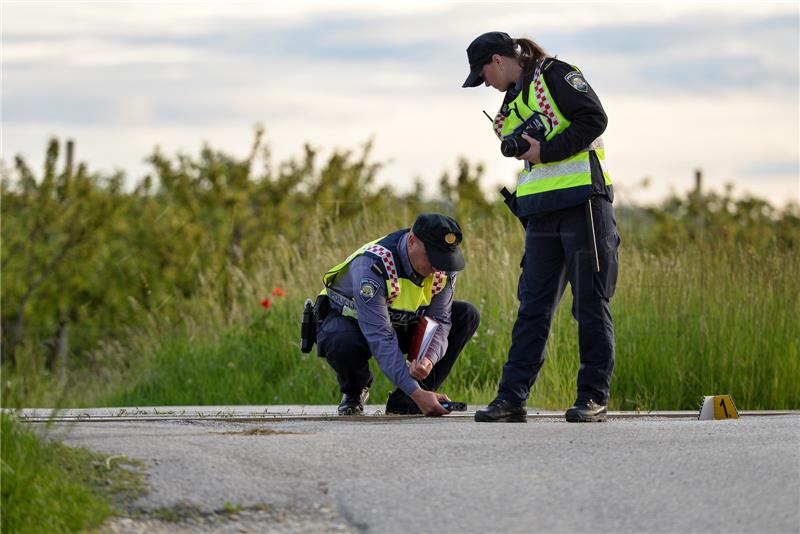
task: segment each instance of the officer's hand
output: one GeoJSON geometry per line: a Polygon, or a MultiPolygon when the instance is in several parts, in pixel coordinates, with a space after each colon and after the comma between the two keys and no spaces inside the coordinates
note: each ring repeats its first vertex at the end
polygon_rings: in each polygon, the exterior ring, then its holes
{"type": "Polygon", "coordinates": [[[417,380],[421,380],[427,377],[433,367],[431,360],[425,357],[419,358],[412,361],[409,371],[411,376],[417,380]],[[423,363],[418,363],[420,359],[421,359],[423,363]]]}
{"type": "Polygon", "coordinates": [[[435,393],[420,388],[413,393],[411,397],[419,407],[425,416],[436,416],[443,415],[448,413],[441,405],[439,401],[439,396],[435,393]]]}
{"type": "Polygon", "coordinates": [[[522,134],[521,137],[530,143],[530,147],[528,151],[521,155],[515,159],[528,161],[532,163],[537,164],[542,163],[541,159],[540,150],[540,142],[526,134],[522,134]]]}

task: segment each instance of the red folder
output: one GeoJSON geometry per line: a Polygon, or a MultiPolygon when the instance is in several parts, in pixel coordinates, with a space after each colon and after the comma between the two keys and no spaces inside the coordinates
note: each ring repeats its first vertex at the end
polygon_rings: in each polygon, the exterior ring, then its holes
{"type": "Polygon", "coordinates": [[[421,316],[413,337],[410,346],[407,358],[410,361],[417,359],[421,356],[425,356],[430,346],[436,332],[440,326],[439,322],[429,317],[421,316]]]}

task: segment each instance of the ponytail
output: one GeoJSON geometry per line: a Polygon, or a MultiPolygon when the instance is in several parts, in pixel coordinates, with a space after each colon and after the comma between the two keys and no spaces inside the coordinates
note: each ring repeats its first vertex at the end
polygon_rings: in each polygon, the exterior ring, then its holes
{"type": "Polygon", "coordinates": [[[548,56],[545,50],[539,45],[530,39],[524,38],[513,39],[514,46],[519,48],[515,53],[515,57],[519,62],[524,72],[529,75],[532,74],[538,61],[548,56]]]}

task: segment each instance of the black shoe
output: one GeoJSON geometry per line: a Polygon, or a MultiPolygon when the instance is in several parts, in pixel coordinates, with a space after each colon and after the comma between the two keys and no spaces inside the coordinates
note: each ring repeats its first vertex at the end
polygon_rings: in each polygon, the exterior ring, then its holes
{"type": "Polygon", "coordinates": [[[363,388],[363,389],[360,395],[354,395],[344,394],[341,402],[338,407],[338,411],[339,415],[344,415],[348,416],[353,415],[359,415],[363,413],[364,409],[364,404],[367,400],[369,396],[369,388],[363,388]]]}
{"type": "Polygon", "coordinates": [[[504,399],[497,398],[490,403],[486,409],[476,411],[474,420],[477,422],[527,422],[527,409],[523,406],[514,405],[504,399]]]}
{"type": "Polygon", "coordinates": [[[578,401],[570,408],[566,412],[565,416],[567,422],[602,422],[607,420],[607,407],[596,403],[592,400],[587,401],[578,401]]]}
{"type": "Polygon", "coordinates": [[[389,394],[385,410],[386,414],[405,415],[421,415],[422,413],[417,404],[407,395],[401,389],[397,389],[389,394]]]}

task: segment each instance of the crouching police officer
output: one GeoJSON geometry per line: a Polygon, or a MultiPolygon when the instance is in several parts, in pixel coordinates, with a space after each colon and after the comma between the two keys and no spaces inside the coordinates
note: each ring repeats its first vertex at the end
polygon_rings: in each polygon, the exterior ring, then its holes
{"type": "Polygon", "coordinates": [[[578,322],[580,357],[576,401],[564,414],[569,422],[604,421],[614,363],[614,328],[608,304],[616,288],[619,237],[612,209],[613,189],[606,167],[602,135],[608,120],[599,99],[578,68],[547,55],[537,43],[525,38],[513,39],[504,32],[490,32],[477,37],[466,49],[471,70],[462,87],[490,86],[506,94],[493,123],[503,155],[526,161],[525,170],[520,173],[515,195],[508,195],[507,203],[526,226],[525,250],[518,290],[519,308],[497,397],[486,409],[476,411],[476,422],[525,421],[525,403],[545,359],[545,347],[552,318],[568,281],[573,293],[572,313],[578,322]]]}
{"type": "Polygon", "coordinates": [[[440,404],[448,396],[435,393],[445,380],[462,350],[477,329],[480,319],[478,310],[468,302],[453,300],[454,279],[465,263],[459,245],[462,239],[461,228],[454,219],[438,214],[423,214],[418,216],[412,228],[400,230],[364,245],[324,275],[323,303],[326,295],[330,307],[320,306],[320,325],[317,337],[319,355],[325,357],[336,373],[343,397],[338,409],[340,415],[361,414],[373,379],[367,360],[374,355],[381,370],[397,387],[388,397],[386,413],[438,415],[447,413],[440,404]],[[426,354],[407,366],[405,357],[421,314],[434,319],[440,325],[426,354]]]}

